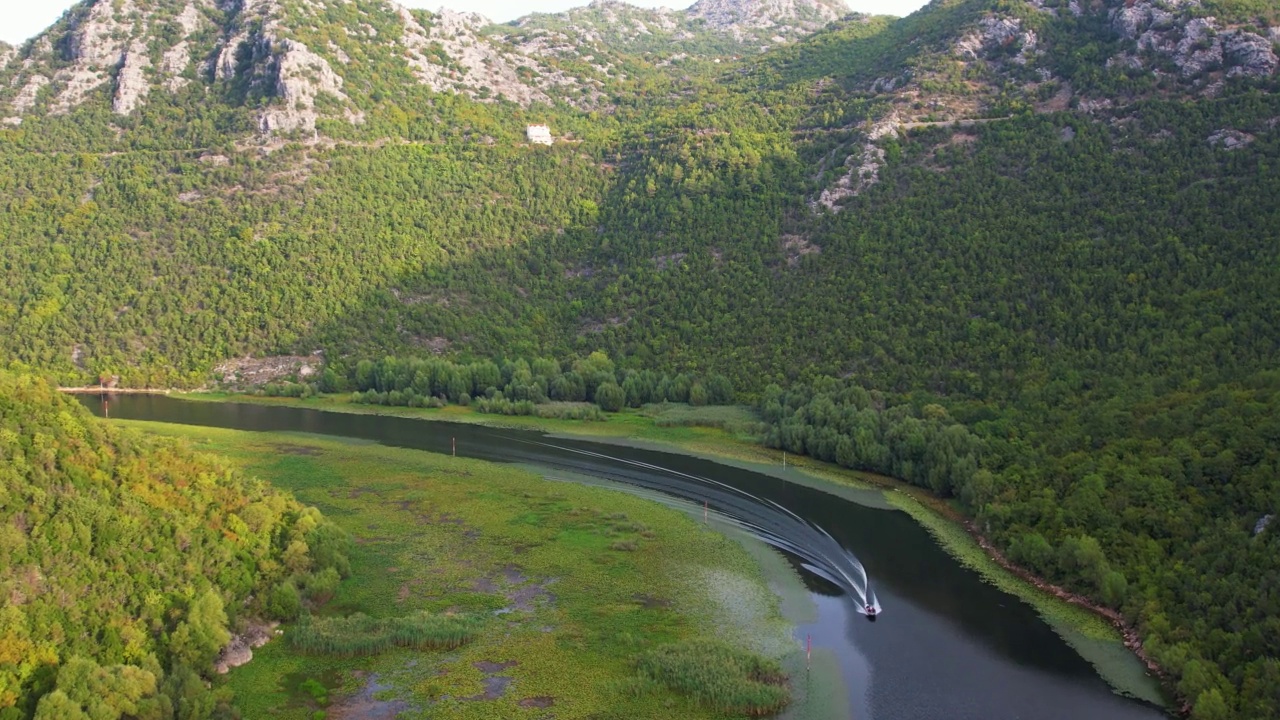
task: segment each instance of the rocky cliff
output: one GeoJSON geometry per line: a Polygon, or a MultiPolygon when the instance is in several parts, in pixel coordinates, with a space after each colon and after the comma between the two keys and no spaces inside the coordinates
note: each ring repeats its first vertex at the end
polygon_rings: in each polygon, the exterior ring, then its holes
{"type": "MultiPolygon", "coordinates": [[[[868,75],[864,62],[840,84],[819,90],[836,104],[851,92],[873,100],[876,110],[851,122],[852,137],[825,160],[818,173],[827,180],[810,201],[814,209],[838,212],[845,202],[877,182],[883,143],[906,129],[930,126],[956,126],[1025,111],[1050,112],[1074,109],[1097,115],[1101,121],[1122,121],[1128,107],[1147,97],[1175,97],[1191,101],[1220,94],[1228,83],[1268,83],[1277,77],[1280,27],[1270,26],[1267,19],[1243,14],[1219,18],[1198,0],[1107,0],[1086,4],[1071,0],[1028,0],[1022,3],[938,2],[868,38],[854,33],[847,42],[830,45],[853,58],[870,51],[893,56],[892,72],[868,75]],[[1081,65],[1078,56],[1106,49],[1099,65],[1081,65]]],[[[815,62],[802,56],[796,63],[815,62]]]]}
{"type": "MultiPolygon", "coordinates": [[[[1014,108],[1105,110],[1115,105],[1118,82],[1129,102],[1137,94],[1215,95],[1229,82],[1263,81],[1277,75],[1280,29],[1244,12],[1219,18],[1198,0],[1028,0],[1018,3],[941,0],[898,22],[878,22],[883,32],[864,31],[871,18],[847,14],[841,0],[701,0],[686,10],[646,9],[606,0],[559,14],[536,14],[502,26],[471,12],[408,10],[387,0],[85,0],[42,35],[18,49],[0,46],[0,122],[15,127],[30,115],[60,115],[94,102],[124,117],[152,104],[211,97],[252,109],[258,136],[316,136],[322,118],[358,126],[383,99],[383,87],[418,86],[430,93],[456,93],[478,101],[585,111],[607,109],[614,90],[638,71],[651,72],[688,58],[738,58],[821,31],[821,42],[803,46],[791,60],[800,66],[823,62],[851,67],[848,76],[818,94],[838,103],[850,91],[875,100],[877,112],[853,122],[864,135],[889,120],[907,126],[1006,114],[1014,108]],[[1077,56],[1102,49],[1107,53],[1087,77],[1077,74],[1077,56]]],[[[831,208],[874,180],[878,153],[860,139],[830,162],[848,170],[819,205],[831,208]]]]}
{"type": "Polygon", "coordinates": [[[616,70],[621,54],[635,50],[619,38],[636,41],[655,36],[674,50],[687,40],[686,52],[742,52],[808,35],[844,11],[837,0],[709,0],[685,12],[640,9],[617,2],[600,2],[564,14],[536,16],[498,27],[478,14],[443,9],[436,13],[405,9],[388,0],[182,0],[85,0],[47,31],[20,49],[0,46],[0,120],[16,127],[30,114],[59,115],[98,101],[118,115],[129,116],[148,104],[193,92],[257,106],[256,121],[260,135],[314,134],[322,116],[360,124],[373,103],[367,86],[353,90],[347,81],[351,64],[378,65],[378,74],[402,76],[435,92],[454,92],[485,102],[504,100],[526,107],[538,103],[587,110],[599,107],[607,85],[627,77],[616,70]]]}
{"type": "Polygon", "coordinates": [[[812,33],[849,12],[843,0],[699,0],[686,11],[689,17],[706,23],[709,27],[726,32],[741,41],[753,37],[768,44],[778,44],[812,33]]]}

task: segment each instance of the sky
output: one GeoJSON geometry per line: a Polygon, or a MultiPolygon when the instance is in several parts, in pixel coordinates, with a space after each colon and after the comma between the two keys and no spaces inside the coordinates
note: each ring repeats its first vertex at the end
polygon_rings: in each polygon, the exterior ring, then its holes
{"type": "MultiPolygon", "coordinates": [[[[0,40],[17,45],[34,36],[57,20],[65,10],[78,0],[0,0],[0,40]]],[[[588,0],[400,0],[400,4],[412,7],[420,7],[436,10],[442,5],[454,9],[478,12],[497,22],[505,22],[533,12],[555,12],[587,4],[588,0]]],[[[852,9],[865,12],[903,16],[926,4],[927,0],[844,0],[852,9]]],[[[682,7],[691,3],[687,0],[626,0],[632,4],[651,7],[655,6],[682,7]]]]}

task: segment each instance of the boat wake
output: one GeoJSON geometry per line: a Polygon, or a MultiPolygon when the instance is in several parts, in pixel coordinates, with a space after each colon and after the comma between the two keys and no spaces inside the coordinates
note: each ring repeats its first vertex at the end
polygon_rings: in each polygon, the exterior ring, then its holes
{"type": "Polygon", "coordinates": [[[505,438],[513,442],[539,446],[557,451],[556,457],[538,459],[539,464],[554,464],[586,474],[598,476],[693,502],[715,512],[717,516],[762,541],[797,558],[805,569],[833,584],[852,599],[859,611],[870,616],[878,615],[881,609],[864,567],[855,555],[843,547],[824,529],[774,501],[713,479],[643,462],[582,449],[512,438],[505,438]],[[569,459],[575,456],[581,457],[581,464],[569,459]]]}

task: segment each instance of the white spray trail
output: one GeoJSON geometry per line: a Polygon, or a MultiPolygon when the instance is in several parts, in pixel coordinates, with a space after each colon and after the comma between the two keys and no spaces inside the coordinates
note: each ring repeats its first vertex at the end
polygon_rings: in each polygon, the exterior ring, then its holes
{"type": "Polygon", "coordinates": [[[856,601],[860,612],[869,606],[878,613],[881,609],[862,563],[823,528],[803,518],[770,498],[762,498],[744,490],[716,480],[644,462],[571,447],[513,438],[508,439],[606,461],[610,463],[681,478],[692,482],[675,486],[624,474],[620,476],[626,483],[676,495],[689,500],[715,502],[718,517],[773,546],[799,558],[806,569],[834,584],[856,601]]]}

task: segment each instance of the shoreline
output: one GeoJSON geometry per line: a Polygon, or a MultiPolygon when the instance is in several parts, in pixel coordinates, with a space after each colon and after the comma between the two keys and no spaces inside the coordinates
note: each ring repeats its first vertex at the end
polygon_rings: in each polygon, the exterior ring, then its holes
{"type": "Polygon", "coordinates": [[[1009,561],[979,530],[972,520],[929,492],[893,478],[837,467],[803,456],[786,454],[788,466],[778,464],[784,453],[738,438],[719,428],[700,426],[659,427],[653,417],[632,411],[612,415],[602,423],[520,416],[484,415],[464,407],[425,409],[354,404],[331,395],[309,400],[199,391],[143,390],[139,394],[177,394],[188,400],[204,402],[239,402],[354,414],[365,414],[536,431],[554,436],[677,453],[729,464],[819,489],[865,505],[903,510],[930,532],[945,552],[989,582],[1027,603],[1094,667],[1115,692],[1185,715],[1185,701],[1169,686],[1167,673],[1146,653],[1136,629],[1128,625],[1120,614],[1045,580],[1009,561]],[[1108,654],[1102,644],[1118,646],[1145,669],[1147,676],[1159,686],[1159,693],[1142,692],[1134,678],[1102,664],[1108,654]],[[884,503],[869,503],[853,493],[873,493],[883,496],[884,503]]]}
{"type": "Polygon", "coordinates": [[[131,388],[87,386],[65,387],[59,386],[56,391],[67,394],[109,395],[116,394],[161,394],[166,395],[175,394],[195,394],[195,391],[185,391],[169,389],[131,388]]]}

